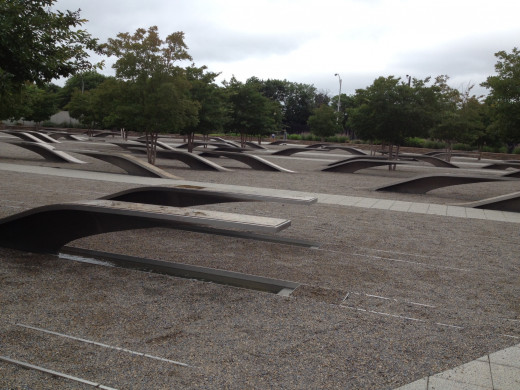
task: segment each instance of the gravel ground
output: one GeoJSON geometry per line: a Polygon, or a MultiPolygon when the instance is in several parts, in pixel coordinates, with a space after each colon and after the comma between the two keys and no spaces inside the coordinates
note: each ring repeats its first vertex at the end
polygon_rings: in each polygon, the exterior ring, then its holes
{"type": "MultiPolygon", "coordinates": [[[[72,242],[71,246],[216,268],[297,282],[301,284],[290,297],[127,269],[72,261],[55,256],[26,253],[0,247],[0,355],[26,362],[119,389],[224,388],[237,389],[250,388],[391,389],[520,342],[520,250],[518,224],[317,204],[309,206],[273,203],[227,203],[197,208],[292,219],[292,226],[278,235],[320,243],[315,249],[165,229],[134,230],[93,236],[72,242]],[[128,350],[123,351],[43,332],[45,330],[128,350]],[[146,358],[128,351],[150,354],[146,358]]],[[[301,153],[285,158],[257,154],[298,173],[291,174],[253,171],[240,163],[229,159],[211,159],[234,172],[210,172],[190,170],[175,161],[159,160],[158,166],[187,180],[290,190],[449,204],[480,199],[520,190],[520,182],[476,184],[444,188],[420,195],[373,192],[375,187],[427,172],[446,172],[423,164],[391,171],[381,167],[348,174],[318,172],[326,164],[349,156],[338,151],[301,153]]],[[[98,197],[136,186],[130,184],[0,171],[1,188],[0,213],[1,218],[36,206],[98,197]]],[[[91,387],[0,361],[0,389],[62,389],[91,387]]],[[[10,145],[0,145],[1,162],[122,173],[119,168],[75,154],[89,165],[48,163],[35,154],[10,145]]],[[[57,144],[57,149],[96,148],[118,151],[117,147],[102,141],[92,144],[72,142],[57,144]]],[[[459,158],[454,162],[475,170],[480,162],[459,158]]]]}

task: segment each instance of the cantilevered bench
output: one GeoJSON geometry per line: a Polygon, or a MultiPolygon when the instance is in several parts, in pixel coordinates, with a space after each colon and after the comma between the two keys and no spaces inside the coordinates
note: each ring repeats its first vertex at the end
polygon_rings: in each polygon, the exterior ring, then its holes
{"type": "Polygon", "coordinates": [[[327,152],[331,149],[323,148],[318,148],[298,147],[292,147],[280,150],[279,150],[272,153],[272,155],[277,155],[290,156],[297,153],[303,152],[316,151],[327,152]]]}
{"type": "Polygon", "coordinates": [[[423,155],[425,155],[437,157],[444,156],[449,154],[453,157],[473,157],[479,159],[479,154],[475,153],[454,152],[451,153],[445,152],[434,151],[432,152],[428,152],[423,155]]]}
{"type": "Polygon", "coordinates": [[[106,153],[94,151],[82,150],[73,150],[74,153],[82,154],[94,158],[107,162],[124,170],[131,175],[138,176],[161,178],[177,179],[179,178],[147,162],[128,154],[118,153],[106,153]]]}
{"type": "Polygon", "coordinates": [[[226,140],[220,137],[212,137],[209,139],[226,144],[230,146],[237,147],[241,147],[239,146],[241,145],[236,142],[228,140],[226,140]]]}
{"type": "Polygon", "coordinates": [[[1,133],[4,133],[13,136],[17,137],[22,140],[28,142],[42,143],[43,141],[33,135],[26,132],[10,130],[0,130],[1,133]]]}
{"type": "Polygon", "coordinates": [[[268,149],[257,143],[249,141],[246,141],[245,144],[250,147],[255,149],[266,150],[268,149]]]}
{"type": "Polygon", "coordinates": [[[465,184],[485,182],[508,181],[516,180],[517,179],[500,176],[496,177],[488,176],[449,175],[433,174],[435,175],[424,175],[420,176],[393,184],[376,188],[375,191],[385,191],[405,193],[422,194],[432,190],[444,187],[465,184]]]}
{"type": "Polygon", "coordinates": [[[514,212],[520,212],[520,192],[515,192],[513,193],[507,194],[481,200],[459,204],[456,204],[456,206],[469,207],[483,209],[497,210],[501,211],[514,212]]]}
{"type": "Polygon", "coordinates": [[[234,236],[236,232],[232,229],[250,232],[276,233],[290,226],[290,220],[211,211],[104,200],[95,200],[38,207],[0,220],[0,246],[29,251],[48,253],[58,253],[61,247],[74,240],[87,236],[111,232],[145,228],[161,227],[210,233],[214,231],[218,234],[234,236]]]}
{"type": "Polygon", "coordinates": [[[459,168],[459,167],[451,163],[434,156],[423,155],[419,154],[410,154],[406,153],[408,154],[401,154],[400,153],[399,158],[411,158],[416,160],[425,162],[437,167],[452,168],[459,168]]]}
{"type": "Polygon", "coordinates": [[[36,131],[26,131],[26,133],[27,133],[34,136],[44,142],[49,143],[60,143],[59,141],[53,138],[46,134],[36,131]]]}
{"type": "Polygon", "coordinates": [[[258,156],[253,155],[244,153],[231,152],[221,151],[208,151],[204,153],[207,156],[221,157],[225,157],[239,161],[247,165],[256,170],[271,171],[277,171],[282,172],[293,173],[295,172],[277,165],[258,156]]]}
{"type": "Polygon", "coordinates": [[[54,138],[56,140],[60,140],[58,139],[63,138],[67,140],[78,141],[85,141],[86,139],[82,137],[78,136],[74,134],[63,132],[49,132],[46,134],[50,137],[54,138]]]}
{"type": "Polygon", "coordinates": [[[516,162],[499,162],[486,165],[481,167],[482,169],[486,169],[505,170],[511,168],[520,169],[520,161],[516,162]]]}
{"type": "MultiPolygon", "coordinates": [[[[158,149],[156,151],[156,155],[158,158],[179,160],[191,168],[199,170],[226,171],[230,171],[230,170],[219,165],[196,154],[190,153],[173,148],[164,150],[158,149]]],[[[145,145],[141,143],[121,142],[111,142],[111,143],[131,152],[136,151],[140,153],[146,153],[145,145]]]]}
{"type": "Polygon", "coordinates": [[[208,204],[235,202],[270,202],[289,203],[307,205],[313,204],[317,202],[317,198],[313,197],[291,196],[277,196],[261,195],[249,193],[242,193],[223,191],[209,190],[202,187],[197,188],[182,186],[157,186],[149,187],[148,186],[134,188],[105,196],[99,199],[112,200],[159,205],[182,207],[189,207],[208,204]]]}
{"type": "Polygon", "coordinates": [[[339,146],[331,145],[329,146],[325,146],[325,149],[333,150],[336,149],[342,150],[354,155],[367,155],[367,153],[358,149],[351,147],[343,146],[339,146]]]}
{"type": "Polygon", "coordinates": [[[328,172],[332,172],[353,173],[359,170],[364,169],[370,168],[378,166],[389,166],[403,164],[407,164],[406,162],[400,161],[384,159],[351,159],[344,161],[340,162],[322,169],[322,171],[328,172]]]}
{"type": "Polygon", "coordinates": [[[23,148],[31,151],[38,154],[44,158],[48,161],[55,162],[64,162],[84,164],[85,162],[78,159],[67,153],[63,151],[55,150],[55,148],[49,144],[37,142],[31,142],[15,140],[2,140],[1,142],[9,144],[23,148]]]}

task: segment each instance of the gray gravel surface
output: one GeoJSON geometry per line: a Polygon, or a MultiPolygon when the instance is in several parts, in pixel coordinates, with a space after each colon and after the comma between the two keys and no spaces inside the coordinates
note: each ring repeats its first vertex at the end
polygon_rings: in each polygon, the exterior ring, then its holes
{"type": "MultiPolygon", "coordinates": [[[[301,284],[290,297],[104,265],[82,263],[48,255],[34,254],[0,248],[0,355],[120,389],[224,388],[347,389],[391,389],[520,342],[520,251],[518,224],[318,204],[307,206],[288,204],[246,202],[199,206],[206,209],[292,219],[292,226],[278,235],[320,243],[315,249],[165,229],[134,230],[93,236],[74,241],[70,246],[203,266],[293,281],[301,284]],[[65,335],[104,344],[98,345],[64,337],[65,335]],[[131,351],[171,360],[165,361],[138,355],[131,351]],[[119,351],[105,346],[126,348],[119,351]]],[[[520,190],[520,182],[490,183],[450,187],[416,195],[373,192],[372,188],[418,174],[441,171],[426,165],[392,171],[380,167],[348,174],[318,172],[326,163],[349,156],[336,151],[304,153],[285,158],[262,156],[298,174],[253,171],[238,162],[222,158],[212,160],[235,171],[231,172],[196,171],[169,160],[158,160],[158,166],[187,180],[289,190],[448,204],[484,198],[520,190]]],[[[0,171],[0,218],[37,206],[98,197],[136,186],[130,184],[0,171]]],[[[0,361],[0,389],[65,389],[90,387],[0,361]]],[[[88,165],[50,164],[35,154],[9,145],[0,145],[0,163],[49,166],[117,173],[124,172],[100,161],[90,160],[88,165]]],[[[63,142],[56,147],[62,150],[97,147],[118,151],[106,142],[87,143],[63,142]]],[[[476,160],[458,159],[461,166],[475,170],[476,160]]]]}

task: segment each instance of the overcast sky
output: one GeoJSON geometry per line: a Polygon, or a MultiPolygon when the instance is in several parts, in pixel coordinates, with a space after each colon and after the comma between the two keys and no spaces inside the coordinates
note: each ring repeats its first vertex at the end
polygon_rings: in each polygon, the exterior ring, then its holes
{"type": "MultiPolygon", "coordinates": [[[[58,0],[55,9],[81,10],[81,16],[89,20],[83,27],[93,36],[104,42],[122,32],[134,33],[136,29],[157,25],[162,38],[176,31],[183,31],[191,55],[196,66],[206,65],[210,71],[222,73],[219,80],[229,80],[233,75],[242,82],[253,75],[261,79],[285,79],[292,82],[312,84],[321,92],[337,95],[341,76],[343,93],[352,94],[356,89],[368,87],[379,76],[387,76],[424,78],[428,76],[449,75],[451,86],[462,90],[470,84],[475,84],[474,93],[486,93],[478,85],[494,72],[495,52],[520,46],[520,24],[518,20],[520,4],[517,0],[262,0],[58,0]]],[[[107,58],[107,65],[102,73],[113,75],[112,60],[107,58]]]]}

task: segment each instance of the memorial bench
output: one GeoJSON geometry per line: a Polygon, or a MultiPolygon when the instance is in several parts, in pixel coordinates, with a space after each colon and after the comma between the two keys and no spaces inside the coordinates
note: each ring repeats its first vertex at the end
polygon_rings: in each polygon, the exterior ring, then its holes
{"type": "Polygon", "coordinates": [[[244,153],[237,152],[217,151],[208,151],[203,153],[205,156],[220,157],[225,157],[239,161],[247,165],[256,170],[271,171],[276,171],[290,173],[294,173],[294,171],[289,170],[280,166],[270,162],[258,156],[253,155],[244,153]]]}
{"type": "Polygon", "coordinates": [[[85,155],[94,158],[107,162],[124,170],[130,175],[147,177],[162,178],[177,179],[179,178],[147,162],[128,154],[116,153],[105,153],[96,151],[82,150],[72,150],[72,152],[85,155]]]}
{"type": "Polygon", "coordinates": [[[9,144],[20,147],[38,154],[48,161],[55,162],[64,162],[84,164],[85,162],[78,159],[67,153],[63,151],[56,150],[53,146],[45,143],[37,142],[31,142],[15,140],[2,140],[1,142],[9,144]]]}
{"type": "Polygon", "coordinates": [[[431,175],[424,175],[401,181],[397,183],[376,188],[375,191],[383,191],[418,194],[423,194],[429,191],[440,188],[450,186],[466,184],[486,182],[509,181],[513,181],[517,179],[503,176],[481,176],[438,174],[431,175]]]}
{"type": "Polygon", "coordinates": [[[296,204],[309,205],[317,202],[317,197],[299,196],[282,196],[262,195],[250,193],[241,193],[226,191],[209,190],[203,187],[185,186],[149,186],[133,188],[105,196],[100,199],[160,205],[180,207],[188,207],[208,204],[234,202],[272,202],[296,204]]]}
{"type": "Polygon", "coordinates": [[[390,166],[404,164],[409,164],[402,161],[391,160],[385,159],[366,159],[351,159],[346,161],[342,161],[333,165],[329,165],[320,171],[331,172],[353,173],[359,170],[364,169],[370,168],[378,166],[390,166]]]}
{"type": "Polygon", "coordinates": [[[46,253],[57,253],[65,244],[80,238],[98,234],[135,229],[163,227],[175,229],[235,236],[236,230],[249,232],[276,233],[290,226],[290,220],[213,211],[163,206],[107,200],[92,200],[44,206],[22,212],[0,220],[0,246],[21,250],[46,253]]]}

